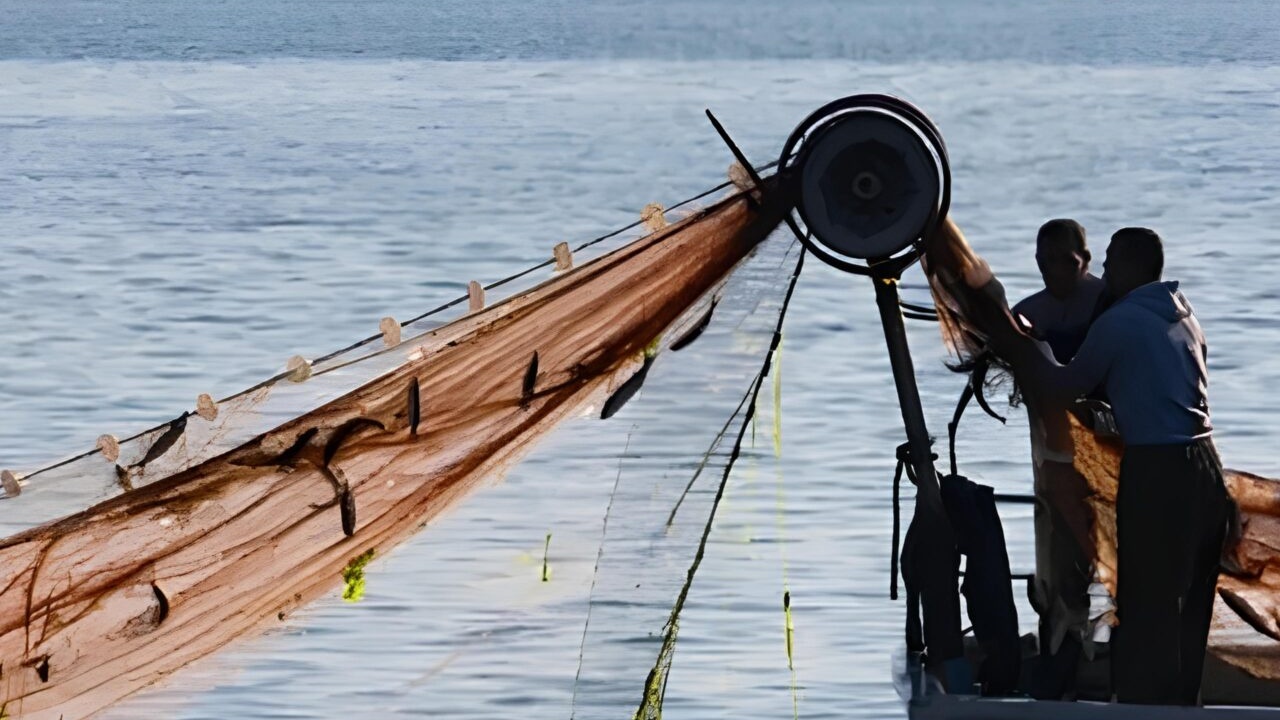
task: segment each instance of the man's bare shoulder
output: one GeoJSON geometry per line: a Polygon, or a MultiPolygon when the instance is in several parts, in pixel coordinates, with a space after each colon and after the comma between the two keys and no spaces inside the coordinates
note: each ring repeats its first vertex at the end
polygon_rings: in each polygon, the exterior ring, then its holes
{"type": "Polygon", "coordinates": [[[1034,315],[1039,314],[1047,303],[1053,299],[1047,288],[1031,294],[1014,305],[1012,309],[1014,313],[1023,315],[1028,319],[1034,321],[1034,315]]]}

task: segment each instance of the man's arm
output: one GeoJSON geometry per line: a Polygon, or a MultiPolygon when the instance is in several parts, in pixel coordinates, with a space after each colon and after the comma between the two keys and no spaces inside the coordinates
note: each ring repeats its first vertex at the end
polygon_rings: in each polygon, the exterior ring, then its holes
{"type": "MultiPolygon", "coordinates": [[[[1105,379],[1118,345],[1114,329],[1114,319],[1099,320],[1092,325],[1083,344],[1070,364],[1064,366],[1057,362],[1049,346],[998,322],[984,321],[984,326],[993,329],[988,341],[993,350],[1012,365],[1021,382],[1033,384],[1037,395],[1055,404],[1066,405],[1097,388],[1105,379]]],[[[992,278],[981,288],[980,295],[990,298],[993,307],[1004,293],[998,281],[992,278]]]]}
{"type": "Polygon", "coordinates": [[[948,217],[935,231],[925,238],[926,270],[961,307],[964,313],[964,323],[977,331],[986,347],[1011,365],[1020,383],[1034,386],[1033,393],[1064,405],[1099,385],[1105,377],[1113,358],[1114,346],[1099,330],[1110,323],[1101,318],[1095,322],[1076,358],[1069,366],[1061,366],[1053,359],[1051,351],[1020,328],[1008,307],[1003,286],[994,276],[988,264],[972,250],[953,221],[948,217]]]}
{"type": "Polygon", "coordinates": [[[1113,322],[1100,318],[1090,329],[1082,346],[1069,364],[1064,366],[1057,363],[1048,348],[1038,347],[1043,360],[1034,362],[1034,378],[1043,396],[1060,403],[1066,404],[1094,390],[1105,381],[1117,348],[1117,339],[1112,329],[1113,322]]]}

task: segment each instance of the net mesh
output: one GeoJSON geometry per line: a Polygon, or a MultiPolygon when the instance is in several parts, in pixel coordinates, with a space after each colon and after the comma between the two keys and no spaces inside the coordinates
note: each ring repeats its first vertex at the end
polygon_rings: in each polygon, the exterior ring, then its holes
{"type": "Polygon", "coordinates": [[[618,707],[634,706],[636,718],[660,718],[667,681],[677,649],[682,609],[691,591],[720,501],[743,446],[779,335],[790,292],[800,268],[802,252],[793,238],[781,237],[764,244],[751,259],[740,267],[713,299],[715,309],[697,340],[661,366],[655,366],[646,383],[645,401],[617,416],[631,427],[621,459],[600,549],[583,636],[571,716],[582,718],[616,717],[618,707]],[[696,417],[684,411],[691,393],[696,393],[700,409],[696,417]],[[707,425],[705,417],[724,417],[723,424],[707,425]]]}
{"type": "MultiPolygon", "coordinates": [[[[413,360],[420,344],[433,331],[470,313],[467,295],[462,295],[403,322],[394,322],[398,343],[386,348],[387,330],[313,359],[294,358],[306,364],[302,370],[287,367],[255,385],[217,400],[203,397],[172,420],[112,442],[118,445],[118,457],[109,460],[99,446],[37,469],[10,468],[18,493],[0,493],[0,519],[0,537],[31,528],[176,474],[221,455],[294,418],[306,414],[413,360]]],[[[655,214],[647,207],[638,221],[567,249],[577,266],[603,256],[647,234],[655,214]]],[[[555,278],[561,271],[553,254],[548,260],[485,286],[492,306],[555,278]]],[[[699,202],[732,186],[729,182],[672,205],[668,210],[689,213],[699,202]]]]}
{"type": "MultiPolygon", "coordinates": [[[[402,325],[402,342],[387,348],[381,334],[311,362],[298,362],[264,383],[118,443],[106,438],[97,449],[27,476],[20,494],[3,502],[0,548],[0,652],[24,669],[2,675],[3,701],[39,718],[41,712],[89,713],[308,602],[349,574],[355,594],[363,573],[347,572],[409,536],[487,477],[501,473],[558,423],[596,402],[625,423],[635,395],[648,393],[653,428],[668,423],[684,404],[707,388],[740,404],[744,389],[759,381],[759,363],[773,335],[755,328],[760,319],[782,312],[770,304],[777,278],[792,278],[796,254],[761,240],[777,225],[781,209],[735,194],[631,242],[620,232],[590,243],[571,269],[548,279],[556,259],[496,284],[513,294],[484,308],[465,311],[461,299],[402,325]],[[691,375],[664,376],[686,366],[698,369],[691,375]],[[649,392],[647,380],[673,390],[649,392]]],[[[638,535],[661,545],[630,502],[647,502],[646,484],[624,468],[621,507],[638,535]]],[[[645,431],[636,436],[636,449],[678,462],[692,454],[645,431]]],[[[698,487],[670,535],[682,549],[692,546],[679,523],[707,522],[698,487]]],[[[661,593],[651,605],[669,609],[673,597],[661,593]]]]}

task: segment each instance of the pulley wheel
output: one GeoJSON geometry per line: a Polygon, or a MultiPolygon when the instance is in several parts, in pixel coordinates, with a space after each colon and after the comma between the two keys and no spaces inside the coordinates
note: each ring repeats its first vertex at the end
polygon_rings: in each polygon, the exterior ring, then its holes
{"type": "Polygon", "coordinates": [[[814,113],[791,135],[780,161],[783,174],[794,187],[797,210],[812,236],[806,242],[821,258],[834,265],[850,270],[854,261],[878,262],[912,247],[946,212],[949,201],[949,172],[945,149],[936,129],[920,111],[895,97],[874,95],[845,98],[814,113]]]}

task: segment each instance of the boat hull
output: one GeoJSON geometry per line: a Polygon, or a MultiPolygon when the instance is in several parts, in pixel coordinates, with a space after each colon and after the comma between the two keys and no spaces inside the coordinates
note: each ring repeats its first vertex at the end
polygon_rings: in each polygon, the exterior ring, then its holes
{"type": "MultiPolygon", "coordinates": [[[[1074,702],[1035,700],[1025,697],[994,698],[971,695],[946,694],[920,663],[903,648],[893,658],[894,684],[911,720],[1092,720],[1096,718],[1120,720],[1159,718],[1194,720],[1277,720],[1280,716],[1280,708],[1250,706],[1242,704],[1219,704],[1212,694],[1227,691],[1243,699],[1234,702],[1275,702],[1277,691],[1273,684],[1245,677],[1239,670],[1225,663],[1211,659],[1206,664],[1205,693],[1207,706],[1196,707],[1135,705],[1085,700],[1074,702]]],[[[1095,689],[1105,695],[1106,661],[1094,661],[1099,667],[1082,669],[1082,674],[1102,681],[1103,685],[1095,689]]]]}

